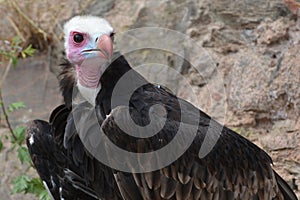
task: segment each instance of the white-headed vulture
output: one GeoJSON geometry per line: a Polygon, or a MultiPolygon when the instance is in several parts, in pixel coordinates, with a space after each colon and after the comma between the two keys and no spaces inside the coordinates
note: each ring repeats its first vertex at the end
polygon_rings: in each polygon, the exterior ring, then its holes
{"type": "Polygon", "coordinates": [[[65,104],[57,107],[51,114],[49,122],[35,120],[28,126],[26,140],[31,157],[38,173],[54,199],[84,199],[169,200],[190,200],[194,199],[213,200],[296,200],[297,198],[290,187],[272,168],[272,160],[263,150],[245,138],[228,128],[221,125],[206,114],[188,102],[177,97],[162,86],[148,83],[141,75],[131,68],[124,56],[113,52],[113,40],[114,30],[108,22],[101,18],[89,16],[77,16],[68,21],[64,26],[65,42],[65,48],[67,60],[60,78],[60,85],[65,104]],[[138,156],[162,151],[169,143],[176,146],[160,154],[153,154],[147,159],[138,156]],[[111,143],[128,153],[128,157],[112,151],[108,147],[111,143]],[[78,103],[72,103],[76,95],[81,95],[85,100],[78,103]],[[131,155],[137,155],[137,160],[132,159],[131,155]],[[156,129],[155,134],[149,133],[152,129],[156,129]],[[97,153],[103,156],[98,159],[97,153]],[[176,159],[169,161],[174,155],[176,159]],[[203,153],[206,147],[209,151],[203,153]],[[98,152],[89,147],[93,146],[98,152]],[[105,140],[106,136],[110,141],[105,140]]]}

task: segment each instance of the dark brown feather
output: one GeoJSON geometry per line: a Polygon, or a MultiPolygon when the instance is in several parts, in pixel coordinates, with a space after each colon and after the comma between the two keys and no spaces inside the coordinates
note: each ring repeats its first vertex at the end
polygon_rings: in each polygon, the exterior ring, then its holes
{"type": "Polygon", "coordinates": [[[63,69],[59,76],[60,89],[62,93],[62,95],[64,99],[65,105],[67,105],[68,108],[71,108],[73,98],[77,96],[78,90],[76,83],[76,77],[74,67],[68,60],[65,60],[61,65],[63,69]]]}

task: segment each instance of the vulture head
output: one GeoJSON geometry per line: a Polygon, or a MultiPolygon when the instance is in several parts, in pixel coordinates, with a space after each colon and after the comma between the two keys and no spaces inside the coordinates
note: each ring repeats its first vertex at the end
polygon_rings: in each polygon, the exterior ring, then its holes
{"type": "Polygon", "coordinates": [[[113,39],[114,31],[111,25],[103,18],[92,16],[75,16],[64,24],[64,37],[65,41],[64,45],[67,58],[71,64],[75,67],[75,74],[78,88],[83,97],[93,105],[95,104],[95,98],[98,92],[102,88],[99,81],[101,76],[105,70],[112,56],[113,50],[113,39]]]}

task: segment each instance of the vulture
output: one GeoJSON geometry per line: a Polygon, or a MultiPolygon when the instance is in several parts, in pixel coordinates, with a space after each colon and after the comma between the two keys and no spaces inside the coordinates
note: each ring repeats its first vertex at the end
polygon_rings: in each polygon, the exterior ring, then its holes
{"type": "Polygon", "coordinates": [[[28,125],[26,133],[26,142],[34,165],[46,188],[53,199],[95,199],[112,200],[116,199],[135,200],[248,200],[297,200],[296,196],[289,186],[272,168],[272,160],[268,154],[250,141],[228,128],[220,124],[205,113],[186,101],[178,97],[162,86],[150,83],[129,65],[124,56],[117,52],[113,53],[113,44],[114,30],[105,19],[93,16],[75,16],[64,24],[64,31],[66,60],[60,77],[60,85],[64,102],[51,113],[49,121],[35,120],[28,125]]]}

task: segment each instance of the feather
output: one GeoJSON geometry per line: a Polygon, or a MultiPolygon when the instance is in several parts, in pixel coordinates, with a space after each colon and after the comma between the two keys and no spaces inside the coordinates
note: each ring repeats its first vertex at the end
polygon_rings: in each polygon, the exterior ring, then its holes
{"type": "Polygon", "coordinates": [[[66,60],[60,65],[63,67],[62,71],[58,77],[60,81],[60,87],[64,101],[68,108],[71,108],[73,98],[77,96],[78,90],[76,82],[76,77],[74,69],[74,66],[67,60],[66,60]]]}
{"type": "Polygon", "coordinates": [[[170,198],[175,194],[177,186],[177,182],[169,178],[163,177],[162,175],[161,180],[161,187],[160,194],[162,198],[168,199],[170,198]]]}
{"type": "Polygon", "coordinates": [[[176,197],[177,199],[181,199],[183,200],[188,199],[192,196],[191,193],[193,186],[193,181],[194,183],[193,179],[189,179],[191,180],[187,183],[182,185],[178,185],[176,193],[176,197]]]}
{"type": "Polygon", "coordinates": [[[293,200],[297,200],[297,198],[295,194],[291,189],[287,183],[274,171],[275,177],[277,181],[281,194],[284,198],[284,199],[293,200]]]}

